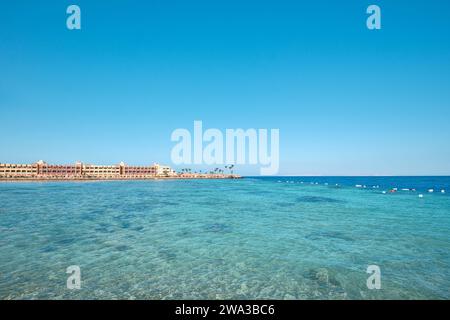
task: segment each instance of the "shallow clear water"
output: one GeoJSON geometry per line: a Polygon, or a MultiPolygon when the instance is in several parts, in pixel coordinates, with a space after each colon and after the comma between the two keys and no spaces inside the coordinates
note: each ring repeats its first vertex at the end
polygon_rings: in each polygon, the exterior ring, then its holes
{"type": "Polygon", "coordinates": [[[450,196],[439,192],[442,187],[450,190],[450,177],[370,178],[321,178],[279,177],[273,178],[247,178],[239,180],[140,181],[26,183],[0,183],[0,298],[5,299],[117,299],[261,299],[387,299],[450,298],[450,196]],[[71,265],[80,265],[82,284],[81,290],[67,290],[65,269],[71,265]],[[366,267],[373,264],[380,266],[382,289],[368,290],[366,267]],[[392,194],[381,192],[391,187],[398,187],[400,191],[392,194]],[[400,188],[417,188],[417,192],[400,190],[400,188]],[[368,188],[355,188],[355,184],[366,184],[368,188]],[[435,193],[427,193],[427,188],[435,188],[435,193]]]}

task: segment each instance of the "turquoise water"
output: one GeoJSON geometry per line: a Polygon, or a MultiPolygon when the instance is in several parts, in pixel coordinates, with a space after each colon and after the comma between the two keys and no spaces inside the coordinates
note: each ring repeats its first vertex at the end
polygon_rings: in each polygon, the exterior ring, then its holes
{"type": "Polygon", "coordinates": [[[450,178],[285,178],[247,178],[240,180],[141,181],[27,183],[0,183],[0,299],[307,299],[450,299],[450,196],[440,192],[441,187],[450,189],[450,178]],[[83,287],[79,290],[67,290],[65,269],[71,265],[80,265],[83,287]],[[381,290],[368,290],[366,268],[373,263],[381,268],[381,290]],[[418,190],[383,194],[390,187],[410,187],[418,190]],[[366,184],[366,188],[355,188],[357,183],[366,184]],[[427,188],[435,188],[435,193],[427,193],[427,188]]]}

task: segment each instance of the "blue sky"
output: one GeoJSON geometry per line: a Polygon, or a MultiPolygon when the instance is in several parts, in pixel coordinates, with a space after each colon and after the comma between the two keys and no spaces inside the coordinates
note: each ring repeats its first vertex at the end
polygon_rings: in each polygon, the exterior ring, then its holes
{"type": "MultiPolygon", "coordinates": [[[[51,163],[72,163],[76,161],[110,164],[124,161],[131,164],[170,163],[171,133],[176,128],[192,128],[194,120],[202,120],[205,128],[280,128],[280,175],[450,175],[450,1],[233,1],[18,1],[3,2],[0,7],[0,162],[28,163],[43,159],[51,163]],[[82,14],[82,30],[72,32],[66,28],[66,7],[71,4],[80,5],[82,14]],[[371,31],[366,28],[366,7],[371,4],[380,5],[382,12],[382,30],[371,31]]],[[[260,167],[238,167],[237,171],[244,174],[257,174],[260,167]]]]}

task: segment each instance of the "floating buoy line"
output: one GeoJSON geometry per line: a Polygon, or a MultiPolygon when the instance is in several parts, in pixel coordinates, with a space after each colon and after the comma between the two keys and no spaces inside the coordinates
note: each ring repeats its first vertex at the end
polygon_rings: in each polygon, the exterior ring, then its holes
{"type": "MultiPolygon", "coordinates": [[[[393,188],[386,190],[381,191],[382,194],[395,193],[397,193],[399,190],[403,192],[414,192],[418,191],[414,188],[403,188],[399,189],[398,187],[393,187],[393,188]]],[[[283,182],[292,184],[296,183],[299,184],[303,184],[306,182],[302,181],[298,181],[288,180],[285,181],[279,180],[276,182],[280,183],[284,183],[283,182]]],[[[363,189],[367,188],[367,186],[362,184],[357,184],[353,187],[363,189]]],[[[322,183],[316,182],[312,181],[314,182],[309,182],[310,185],[322,185],[322,183]]],[[[436,189],[432,188],[430,188],[426,190],[429,193],[434,193],[436,189]]],[[[381,187],[378,185],[372,185],[372,189],[378,189],[381,187]]],[[[443,189],[439,189],[441,194],[445,194],[447,190],[443,189]]],[[[418,194],[419,199],[420,198],[424,198],[424,195],[425,194],[422,193],[418,194]]],[[[324,182],[323,185],[326,186],[330,186],[329,182],[324,182]]],[[[333,185],[337,187],[341,186],[337,183],[333,185]]]]}

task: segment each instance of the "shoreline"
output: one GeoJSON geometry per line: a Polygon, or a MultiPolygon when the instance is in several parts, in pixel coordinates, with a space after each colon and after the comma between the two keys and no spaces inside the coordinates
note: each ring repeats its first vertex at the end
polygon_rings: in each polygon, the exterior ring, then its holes
{"type": "Polygon", "coordinates": [[[25,177],[27,178],[0,178],[0,182],[86,182],[109,181],[133,181],[156,180],[214,180],[237,179],[241,179],[244,177],[237,175],[228,176],[220,177],[216,176],[210,177],[195,176],[191,177],[182,177],[178,176],[172,177],[146,177],[138,178],[134,177],[114,178],[101,178],[97,177],[89,178],[33,178],[25,177]]]}

